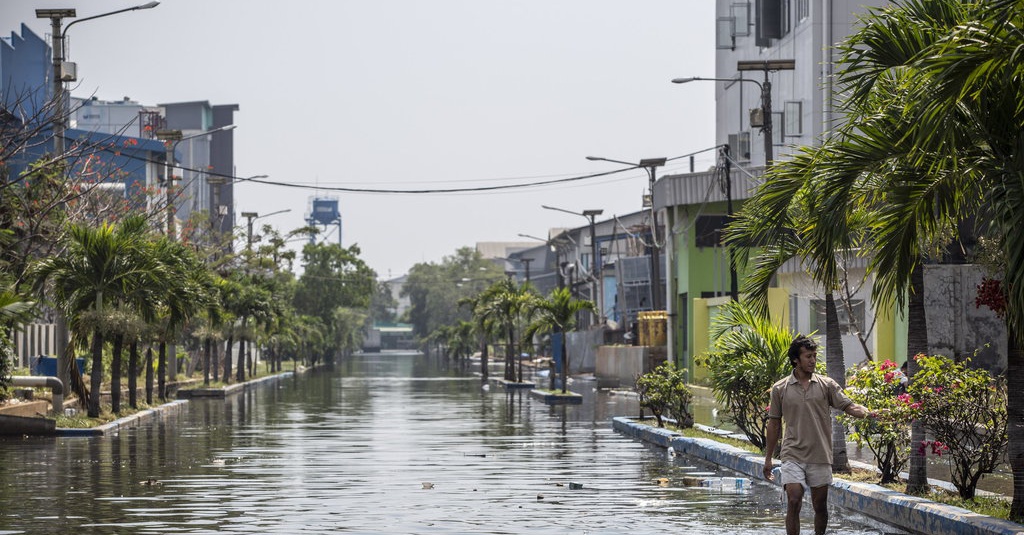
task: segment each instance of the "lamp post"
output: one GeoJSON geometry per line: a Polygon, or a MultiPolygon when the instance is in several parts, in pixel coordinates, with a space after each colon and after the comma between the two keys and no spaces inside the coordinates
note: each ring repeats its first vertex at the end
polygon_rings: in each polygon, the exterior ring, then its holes
{"type": "Polygon", "coordinates": [[[773,125],[771,91],[771,82],[768,76],[770,71],[787,70],[793,70],[795,66],[795,60],[770,60],[766,61],[738,61],[737,66],[737,71],[764,70],[764,81],[760,82],[751,79],[741,78],[710,78],[698,77],[674,78],[671,83],[683,84],[695,81],[746,82],[756,84],[760,90],[762,123],[761,129],[763,138],[765,155],[765,168],[770,167],[773,161],[773,125]]]}
{"type": "Polygon", "coordinates": [[[657,232],[658,227],[657,218],[657,212],[654,201],[654,188],[656,180],[656,168],[665,165],[667,158],[651,158],[643,159],[637,164],[629,162],[587,155],[586,159],[592,161],[606,161],[645,169],[649,177],[649,191],[651,207],[651,270],[651,296],[652,310],[661,310],[660,273],[661,268],[657,232]]]}
{"type": "Polygon", "coordinates": [[[176,240],[175,218],[176,212],[174,201],[174,188],[173,179],[174,155],[177,145],[182,142],[218,132],[232,130],[237,125],[230,124],[184,137],[182,130],[157,130],[156,135],[157,139],[163,141],[166,149],[164,182],[166,197],[167,220],[166,225],[168,239],[176,240]]]}
{"type": "Polygon", "coordinates": [[[64,18],[73,18],[77,16],[76,9],[36,9],[36,18],[50,19],[51,23],[52,42],[51,47],[53,71],[53,103],[54,154],[58,157],[62,155],[65,149],[65,134],[67,114],[64,83],[77,80],[75,64],[70,62],[65,62],[65,41],[67,32],[74,24],[105,17],[125,12],[153,8],[160,4],[156,0],[148,3],[75,20],[62,29],[62,23],[64,18]]]}
{"type": "Polygon", "coordinates": [[[591,289],[591,296],[595,301],[598,310],[597,319],[598,324],[603,326],[605,317],[604,313],[603,278],[603,271],[601,268],[604,262],[599,258],[596,238],[595,221],[595,217],[603,214],[603,209],[595,209],[585,210],[581,213],[556,207],[542,205],[542,208],[550,210],[563,212],[583,217],[589,221],[589,229],[591,244],[591,263],[590,267],[591,289]]]}
{"type": "Polygon", "coordinates": [[[283,213],[291,212],[291,209],[284,209],[262,215],[260,215],[256,212],[241,212],[241,217],[247,218],[247,251],[251,251],[251,248],[253,240],[253,221],[257,219],[264,218],[283,213]]]}

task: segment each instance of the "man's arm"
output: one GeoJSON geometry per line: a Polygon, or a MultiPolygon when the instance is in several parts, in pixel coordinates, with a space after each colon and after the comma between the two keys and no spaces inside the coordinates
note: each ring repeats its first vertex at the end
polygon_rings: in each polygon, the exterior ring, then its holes
{"type": "Polygon", "coordinates": [[[877,418],[877,412],[871,411],[865,407],[855,403],[848,405],[844,411],[847,414],[853,417],[861,419],[868,418],[877,418]]]}
{"type": "Polygon", "coordinates": [[[769,418],[766,425],[765,463],[764,461],[763,475],[765,479],[770,481],[774,478],[772,474],[773,468],[772,457],[779,439],[781,428],[781,418],[769,418]]]}

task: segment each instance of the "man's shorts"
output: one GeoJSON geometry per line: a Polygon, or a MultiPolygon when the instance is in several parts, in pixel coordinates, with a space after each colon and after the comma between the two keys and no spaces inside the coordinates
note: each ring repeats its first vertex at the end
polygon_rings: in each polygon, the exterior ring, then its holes
{"type": "Polygon", "coordinates": [[[798,483],[809,488],[815,488],[831,484],[833,480],[832,475],[832,468],[831,464],[823,463],[806,463],[791,461],[784,461],[781,466],[781,483],[784,488],[786,484],[793,483],[798,483]]]}

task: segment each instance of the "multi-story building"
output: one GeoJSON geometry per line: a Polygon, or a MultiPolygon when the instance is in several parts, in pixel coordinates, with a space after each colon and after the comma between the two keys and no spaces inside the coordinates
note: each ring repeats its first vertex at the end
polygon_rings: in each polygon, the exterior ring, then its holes
{"type": "MultiPolygon", "coordinates": [[[[858,18],[870,8],[889,4],[885,1],[741,0],[717,0],[716,17],[716,71],[712,77],[702,73],[679,73],[679,90],[685,91],[687,82],[715,84],[716,114],[716,142],[722,146],[718,167],[713,171],[663,177],[655,186],[655,206],[665,214],[666,227],[674,230],[667,244],[668,268],[668,344],[676,360],[691,370],[691,377],[699,379],[704,371],[694,365],[694,358],[708,349],[710,342],[708,328],[718,306],[730,299],[742,274],[721,241],[721,232],[733,214],[755,190],[767,165],[790,154],[795,146],[816,144],[840,118],[835,112],[836,97],[831,77],[836,63],[835,45],[851,33],[858,18]]],[[[869,353],[895,359],[905,358],[905,344],[899,334],[899,315],[872,307],[863,264],[848,266],[852,284],[851,317],[845,319],[844,346],[848,365],[863,360],[867,354],[855,332],[863,333],[869,353]]],[[[778,284],[770,293],[772,317],[800,332],[824,331],[823,290],[811,282],[799,260],[794,260],[778,273],[778,284]]]]}

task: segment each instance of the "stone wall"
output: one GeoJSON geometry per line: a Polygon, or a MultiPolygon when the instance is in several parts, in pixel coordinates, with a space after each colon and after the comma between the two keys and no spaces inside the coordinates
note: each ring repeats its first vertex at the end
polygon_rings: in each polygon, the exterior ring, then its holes
{"type": "Polygon", "coordinates": [[[975,307],[976,289],[984,275],[980,267],[973,265],[926,265],[924,274],[925,290],[924,299],[925,303],[929,350],[934,354],[941,354],[955,358],[971,357],[974,366],[990,370],[994,374],[1004,373],[1006,369],[1007,341],[1005,323],[986,306],[975,307]]]}

